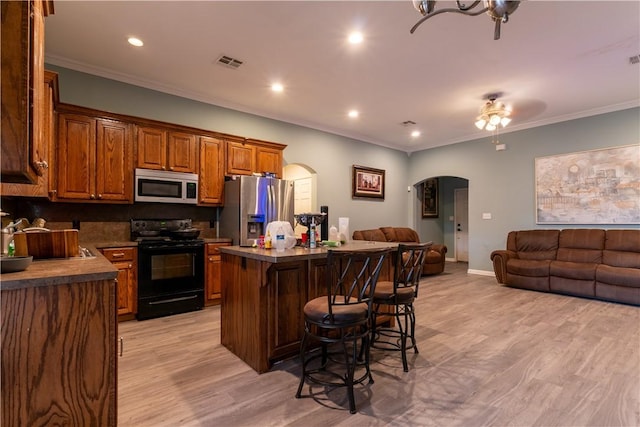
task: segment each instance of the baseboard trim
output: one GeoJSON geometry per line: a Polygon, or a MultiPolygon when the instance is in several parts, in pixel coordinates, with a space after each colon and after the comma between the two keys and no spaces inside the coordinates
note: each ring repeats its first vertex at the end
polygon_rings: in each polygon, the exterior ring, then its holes
{"type": "Polygon", "coordinates": [[[468,269],[467,272],[468,274],[472,274],[484,276],[495,276],[495,273],[492,271],[480,270],[472,269],[468,269]]]}

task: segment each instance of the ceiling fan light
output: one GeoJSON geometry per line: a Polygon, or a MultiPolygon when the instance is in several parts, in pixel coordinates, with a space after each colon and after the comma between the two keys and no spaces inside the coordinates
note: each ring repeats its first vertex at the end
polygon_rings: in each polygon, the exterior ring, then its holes
{"type": "Polygon", "coordinates": [[[503,117],[500,122],[500,124],[504,127],[506,127],[511,121],[512,120],[508,117],[503,117]]]}
{"type": "Polygon", "coordinates": [[[490,124],[495,127],[497,125],[500,123],[500,117],[496,114],[492,114],[489,120],[489,124],[490,124]]]}
{"type": "Polygon", "coordinates": [[[478,118],[476,122],[475,121],[475,125],[477,128],[482,130],[487,122],[486,121],[486,120],[482,118],[478,118]]]}
{"type": "Polygon", "coordinates": [[[485,129],[488,131],[494,131],[496,128],[496,126],[490,123],[488,124],[487,125],[485,129]]]}

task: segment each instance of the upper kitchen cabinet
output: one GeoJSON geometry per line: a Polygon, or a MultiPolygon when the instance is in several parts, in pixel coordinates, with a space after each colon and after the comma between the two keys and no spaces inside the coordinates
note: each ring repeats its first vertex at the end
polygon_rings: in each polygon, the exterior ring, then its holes
{"type": "Polygon", "coordinates": [[[223,199],[224,179],[224,141],[218,138],[204,137],[200,137],[200,144],[199,195],[198,204],[222,205],[224,201],[223,199]]]}
{"type": "Polygon", "coordinates": [[[226,175],[248,175],[255,173],[274,172],[279,179],[282,175],[282,153],[286,145],[269,142],[250,139],[242,140],[230,139],[226,141],[227,152],[226,175]]]}
{"type": "Polygon", "coordinates": [[[91,201],[111,203],[133,203],[133,147],[130,124],[111,118],[76,113],[69,111],[60,111],[58,121],[58,134],[57,165],[58,175],[56,201],[84,202],[91,201]]]}
{"type": "Polygon", "coordinates": [[[49,71],[45,71],[44,76],[45,89],[42,132],[43,138],[42,144],[37,148],[36,153],[38,160],[43,165],[43,173],[37,179],[35,184],[27,184],[2,182],[0,185],[0,193],[4,196],[40,197],[49,198],[55,189],[54,185],[55,181],[53,159],[54,159],[55,119],[55,107],[58,102],[58,81],[57,74],[49,71]]]}
{"type": "Polygon", "coordinates": [[[45,103],[46,93],[44,79],[44,18],[53,12],[53,2],[49,1],[33,0],[29,1],[2,1],[0,6],[1,32],[0,38],[1,64],[1,94],[1,158],[0,163],[1,181],[6,182],[37,184],[38,177],[46,173],[47,166],[42,157],[46,140],[44,133],[45,119],[45,103]]]}
{"type": "Polygon", "coordinates": [[[137,146],[137,167],[146,169],[167,170],[177,172],[197,173],[198,163],[197,159],[198,152],[198,148],[196,136],[192,134],[155,127],[143,126],[137,126],[136,130],[137,146]]]}

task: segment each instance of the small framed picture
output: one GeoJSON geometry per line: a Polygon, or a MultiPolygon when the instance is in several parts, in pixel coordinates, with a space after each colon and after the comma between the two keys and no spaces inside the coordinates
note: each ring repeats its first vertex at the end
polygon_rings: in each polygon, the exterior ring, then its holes
{"type": "Polygon", "coordinates": [[[384,199],[385,193],[385,170],[353,165],[352,198],[377,198],[384,199]]]}
{"type": "Polygon", "coordinates": [[[424,181],[423,186],[422,213],[423,218],[438,218],[438,178],[432,178],[424,181]]]}

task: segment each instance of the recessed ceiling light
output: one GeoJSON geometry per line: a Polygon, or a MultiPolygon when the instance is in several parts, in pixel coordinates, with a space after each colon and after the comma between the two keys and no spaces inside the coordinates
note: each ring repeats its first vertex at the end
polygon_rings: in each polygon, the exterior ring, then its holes
{"type": "Polygon", "coordinates": [[[420,136],[421,134],[421,132],[416,130],[411,132],[411,137],[416,138],[420,136]]]}
{"type": "Polygon", "coordinates": [[[277,92],[282,92],[284,88],[282,84],[278,83],[273,83],[271,87],[272,91],[277,92]]]}
{"type": "Polygon", "coordinates": [[[140,47],[144,45],[144,43],[139,39],[135,37],[129,37],[128,40],[129,44],[134,45],[132,46],[140,47]]]}
{"type": "Polygon", "coordinates": [[[363,41],[363,37],[362,33],[358,32],[359,31],[355,31],[351,33],[348,38],[349,43],[354,44],[358,44],[362,42],[363,41]]]}
{"type": "Polygon", "coordinates": [[[352,110],[348,112],[348,116],[351,118],[357,118],[359,116],[359,112],[356,110],[352,110]]]}

